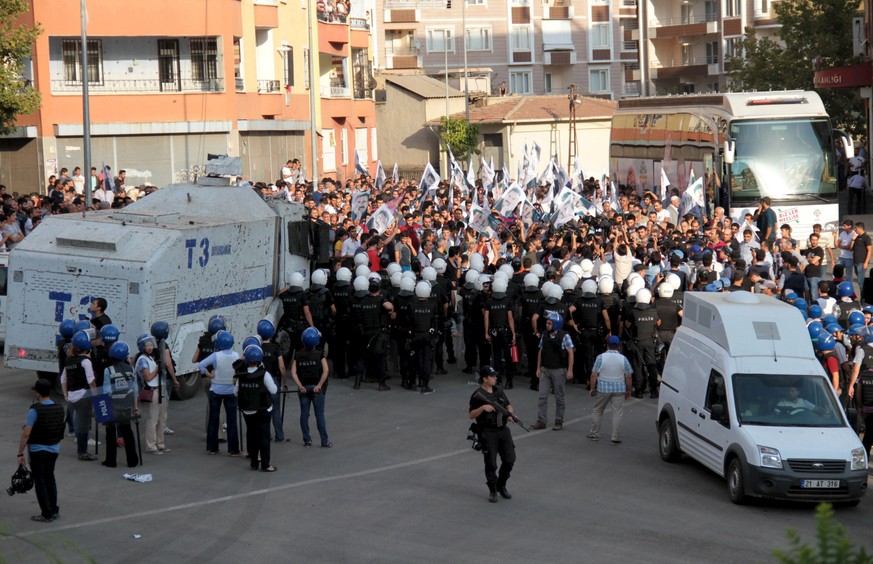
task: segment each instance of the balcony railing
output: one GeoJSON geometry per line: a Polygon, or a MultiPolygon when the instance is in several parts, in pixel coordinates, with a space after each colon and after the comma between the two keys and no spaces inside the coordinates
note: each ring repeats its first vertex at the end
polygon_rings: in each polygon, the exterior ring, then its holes
{"type": "Polygon", "coordinates": [[[670,26],[687,25],[699,23],[718,21],[718,15],[713,13],[712,14],[698,15],[690,15],[686,17],[662,18],[653,18],[650,27],[659,27],[670,26]]]}
{"type": "Polygon", "coordinates": [[[639,97],[641,93],[641,87],[640,82],[628,82],[623,84],[623,95],[627,97],[639,97]]]}
{"type": "MultiPolygon", "coordinates": [[[[190,78],[167,82],[163,82],[159,79],[105,79],[99,83],[89,82],[89,93],[167,93],[190,92],[224,92],[224,79],[220,78],[201,80],[195,80],[190,78]]],[[[51,80],[51,92],[56,93],[70,92],[75,93],[80,93],[82,89],[82,83],[78,81],[69,81],[61,79],[51,80]]]]}
{"type": "Polygon", "coordinates": [[[704,65],[717,63],[717,59],[714,60],[709,57],[688,57],[690,58],[674,59],[658,61],[653,61],[650,66],[653,68],[671,68],[704,65]]]}
{"type": "Polygon", "coordinates": [[[638,52],[639,41],[622,41],[622,52],[638,52]]]}
{"type": "Polygon", "coordinates": [[[328,86],[323,85],[320,89],[321,98],[351,98],[351,89],[347,86],[332,85],[328,86]]]}
{"type": "Polygon", "coordinates": [[[276,93],[280,91],[280,81],[276,80],[257,80],[258,93],[276,93]]]}
{"type": "Polygon", "coordinates": [[[420,53],[420,49],[413,47],[399,47],[385,46],[385,55],[388,56],[402,57],[403,56],[418,56],[420,53]]]}
{"type": "Polygon", "coordinates": [[[235,78],[235,88],[237,92],[244,92],[245,90],[245,82],[243,78],[235,78]]]}
{"type": "Polygon", "coordinates": [[[349,19],[349,23],[352,29],[370,30],[370,26],[369,21],[365,18],[351,17],[349,19]]]}

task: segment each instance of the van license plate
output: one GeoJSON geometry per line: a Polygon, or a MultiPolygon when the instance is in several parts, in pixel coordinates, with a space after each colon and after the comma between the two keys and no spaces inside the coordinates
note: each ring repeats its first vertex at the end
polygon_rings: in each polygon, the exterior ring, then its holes
{"type": "Polygon", "coordinates": [[[840,480],[801,480],[801,488],[840,488],[840,480]]]}

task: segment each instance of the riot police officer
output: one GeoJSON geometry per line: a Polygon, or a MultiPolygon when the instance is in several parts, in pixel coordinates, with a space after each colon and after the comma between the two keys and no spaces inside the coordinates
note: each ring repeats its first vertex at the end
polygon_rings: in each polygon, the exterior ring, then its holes
{"type": "Polygon", "coordinates": [[[473,374],[474,368],[477,364],[478,351],[477,338],[484,330],[484,319],[481,309],[476,309],[478,293],[475,287],[480,272],[471,269],[467,271],[464,278],[465,282],[458,292],[461,298],[463,320],[462,325],[462,332],[464,347],[464,356],[465,366],[463,370],[464,374],[473,374]],[[482,320],[480,326],[478,320],[482,320]]]}
{"type": "Polygon", "coordinates": [[[282,401],[280,410],[280,394],[284,394],[287,390],[287,377],[284,359],[279,344],[273,340],[276,332],[273,322],[263,318],[258,324],[256,329],[261,341],[260,345],[262,356],[262,365],[272,377],[277,389],[271,398],[273,407],[270,413],[274,430],[274,438],[277,443],[290,442],[284,435],[284,401],[282,401]]]}
{"type": "Polygon", "coordinates": [[[440,299],[432,297],[430,283],[424,280],[417,283],[415,287],[415,300],[411,301],[408,307],[410,334],[413,357],[413,371],[418,377],[418,384],[421,394],[429,394],[434,391],[429,385],[433,361],[434,349],[436,345],[439,319],[439,309],[442,305],[440,299]]]}
{"type": "Polygon", "coordinates": [[[244,367],[235,373],[238,390],[238,404],[246,423],[246,438],[249,450],[250,468],[255,471],[260,467],[263,472],[273,472],[278,469],[270,464],[271,451],[270,432],[271,411],[278,409],[271,399],[279,391],[272,376],[263,364],[263,351],[258,345],[252,344],[244,348],[243,355],[244,367]]]}
{"type": "Polygon", "coordinates": [[[112,403],[115,420],[106,424],[105,436],[106,446],[106,454],[102,465],[113,468],[117,466],[117,440],[119,436],[123,439],[127,463],[128,467],[136,467],[139,462],[134,435],[130,425],[134,417],[138,417],[139,407],[134,371],[129,361],[129,346],[123,342],[117,341],[109,347],[108,356],[114,363],[105,368],[103,393],[109,395],[112,403]]]}
{"type": "Polygon", "coordinates": [[[436,344],[434,348],[434,359],[436,366],[436,375],[447,375],[444,364],[444,359],[442,353],[442,347],[444,343],[445,321],[447,319],[449,299],[448,288],[438,283],[436,269],[431,266],[423,268],[421,273],[422,281],[428,282],[431,287],[431,297],[438,304],[437,313],[438,316],[436,328],[436,344]]]}
{"type": "Polygon", "coordinates": [[[538,390],[539,380],[536,374],[537,359],[539,347],[538,340],[531,320],[543,299],[543,295],[539,287],[539,279],[535,273],[527,273],[523,279],[523,290],[520,295],[521,331],[527,359],[527,375],[530,379],[530,389],[538,390]]]}
{"type": "Polygon", "coordinates": [[[64,368],[60,378],[65,399],[70,404],[77,444],[78,459],[84,461],[90,461],[97,460],[87,450],[92,412],[91,407],[92,390],[96,387],[92,364],[87,354],[92,350],[91,337],[87,331],[79,331],[72,336],[70,355],[66,358],[64,368]]]}
{"type": "Polygon", "coordinates": [[[304,304],[304,316],[311,321],[311,325],[317,329],[323,337],[321,346],[333,342],[333,330],[336,308],[331,291],[326,287],[327,281],[327,273],[322,268],[312,273],[310,288],[306,290],[304,304]]]}
{"type": "Polygon", "coordinates": [[[574,364],[574,382],[587,384],[596,357],[602,349],[605,337],[611,332],[610,319],[603,301],[597,294],[598,285],[594,279],[587,279],[581,284],[582,295],[575,303],[574,321],[579,330],[579,361],[574,364]],[[606,336],[601,331],[601,327],[606,327],[606,336]]]}
{"type": "Polygon", "coordinates": [[[342,267],[336,271],[336,281],[332,290],[336,314],[335,316],[336,322],[334,330],[334,338],[330,348],[330,358],[333,364],[334,376],[338,379],[348,379],[349,316],[350,312],[350,306],[354,291],[351,282],[352,273],[348,268],[342,267]]]}
{"type": "Polygon", "coordinates": [[[411,390],[415,389],[416,379],[412,361],[413,350],[411,345],[410,336],[412,329],[410,313],[410,306],[415,298],[414,293],[416,285],[414,275],[406,276],[401,275],[399,292],[393,303],[395,310],[395,317],[391,322],[391,335],[395,351],[398,359],[398,366],[401,377],[401,385],[404,389],[411,390]]]}
{"type": "Polygon", "coordinates": [[[329,368],[322,351],[318,346],[322,337],[315,328],[309,328],[303,332],[301,339],[303,348],[295,352],[291,368],[291,375],[297,387],[301,411],[300,425],[305,447],[312,445],[309,423],[310,407],[314,406],[317,428],[320,436],[321,446],[325,448],[331,448],[332,444],[327,435],[324,411],[329,368]]]}
{"type": "Polygon", "coordinates": [[[516,459],[514,444],[507,422],[514,420],[512,405],[501,387],[497,385],[497,371],[486,365],[480,371],[479,378],[480,386],[470,398],[468,416],[470,420],[475,420],[484,459],[486,482],[489,489],[489,501],[495,504],[498,500],[498,494],[505,499],[512,499],[506,486],[516,459]],[[498,404],[504,408],[509,415],[501,415],[493,404],[498,404]],[[498,472],[497,459],[499,455],[501,462],[498,472]]]}
{"type": "Polygon", "coordinates": [[[630,317],[626,322],[631,340],[629,344],[633,354],[631,355],[634,367],[634,397],[641,398],[647,381],[651,398],[657,398],[659,394],[655,353],[657,332],[659,323],[657,310],[651,307],[651,292],[646,289],[639,289],[635,295],[635,304],[630,317]]]}
{"type": "MultiPolygon", "coordinates": [[[[219,315],[212,315],[207,322],[207,331],[200,336],[197,347],[192,358],[192,362],[196,364],[201,360],[207,358],[215,352],[214,337],[219,331],[226,330],[226,322],[223,316],[219,315]]],[[[204,375],[201,378],[207,404],[207,408],[209,408],[209,392],[212,382],[211,378],[204,375]]],[[[226,442],[223,436],[225,433],[224,429],[226,425],[221,415],[220,420],[221,437],[218,442],[226,442]]],[[[207,426],[208,424],[208,414],[207,416],[207,426]]]]}
{"type": "Polygon", "coordinates": [[[512,302],[506,294],[508,284],[505,278],[499,277],[492,284],[492,294],[484,305],[485,339],[491,344],[495,367],[499,374],[506,378],[506,389],[512,389],[513,383],[514,368],[510,354],[510,347],[515,344],[516,336],[516,330],[512,310],[512,302]]]}
{"type": "Polygon", "coordinates": [[[870,449],[873,444],[873,371],[870,367],[865,366],[858,379],[858,385],[855,389],[850,388],[850,393],[854,396],[866,428],[862,442],[866,453],[869,458],[870,454],[870,449]]]}
{"type": "Polygon", "coordinates": [[[442,296],[446,304],[440,311],[439,328],[439,337],[435,351],[435,356],[438,366],[442,366],[443,347],[447,356],[446,362],[454,365],[457,361],[454,348],[454,342],[452,334],[452,322],[455,316],[456,307],[455,292],[455,282],[446,276],[448,266],[445,259],[438,258],[433,261],[433,267],[436,272],[436,283],[432,293],[442,296]]]}
{"type": "MultiPolygon", "coordinates": [[[[362,364],[367,377],[379,383],[379,391],[386,391],[391,389],[386,382],[385,357],[389,348],[389,338],[385,329],[387,325],[387,318],[393,314],[394,310],[393,306],[381,293],[381,287],[380,280],[357,277],[354,283],[356,293],[350,308],[352,324],[361,334],[358,365],[362,364]]],[[[364,375],[359,372],[356,376],[354,389],[359,389],[364,375]]]]}
{"type": "Polygon", "coordinates": [[[305,279],[302,274],[294,272],[290,277],[289,286],[281,291],[278,296],[282,303],[283,307],[282,315],[279,321],[279,328],[286,332],[290,340],[290,350],[296,350],[300,345],[300,335],[305,328],[313,325],[311,317],[307,316],[305,311],[306,297],[304,290],[305,279]]]}
{"type": "Polygon", "coordinates": [[[677,328],[680,325],[682,313],[682,306],[675,303],[672,299],[674,292],[673,286],[667,282],[662,282],[658,287],[658,292],[659,298],[654,302],[654,306],[657,312],[659,321],[658,334],[659,341],[663,348],[659,358],[658,365],[659,369],[663,369],[666,358],[668,352],[677,328]]]}

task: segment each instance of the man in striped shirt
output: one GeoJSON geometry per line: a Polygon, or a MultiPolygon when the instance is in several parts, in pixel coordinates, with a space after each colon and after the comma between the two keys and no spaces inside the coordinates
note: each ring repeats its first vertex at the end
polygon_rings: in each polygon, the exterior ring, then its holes
{"type": "Polygon", "coordinates": [[[587,436],[591,441],[599,441],[600,422],[607,404],[612,404],[613,414],[611,444],[621,444],[621,422],[623,414],[623,402],[629,398],[631,390],[633,370],[627,358],[619,352],[620,340],[617,336],[611,336],[607,341],[607,351],[598,356],[594,365],[590,381],[590,394],[596,398],[592,418],[592,425],[591,430],[587,436]]]}

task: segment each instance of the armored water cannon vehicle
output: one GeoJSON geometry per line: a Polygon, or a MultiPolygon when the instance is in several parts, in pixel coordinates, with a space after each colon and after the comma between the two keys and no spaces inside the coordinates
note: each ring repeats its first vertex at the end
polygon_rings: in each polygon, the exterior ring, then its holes
{"type": "Polygon", "coordinates": [[[210,315],[223,315],[229,330],[241,338],[254,333],[259,320],[266,318],[276,323],[282,311],[277,295],[293,273],[302,273],[308,285],[310,270],[310,225],[303,205],[282,200],[265,200],[250,188],[173,184],[124,208],[91,213],[50,216],[10,253],[7,322],[5,348],[6,366],[35,370],[55,380],[58,373],[56,334],[62,319],[89,320],[88,306],[96,296],[108,300],[107,314],[121,331],[121,339],[133,346],[138,335],[148,331],[153,321],[166,321],[170,328],[167,340],[181,383],[180,397],[189,398],[197,392],[200,378],[192,359],[200,336],[205,332],[210,315]]]}

